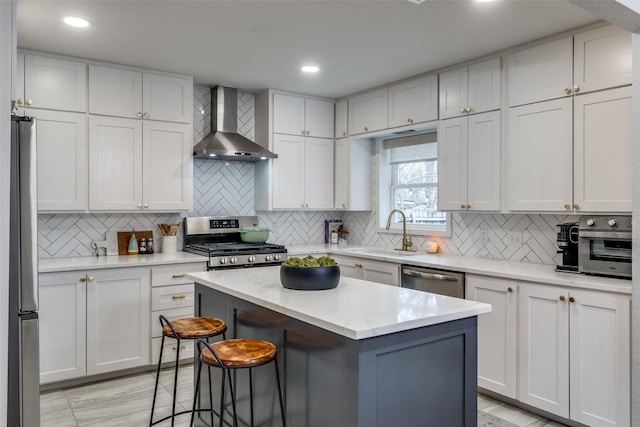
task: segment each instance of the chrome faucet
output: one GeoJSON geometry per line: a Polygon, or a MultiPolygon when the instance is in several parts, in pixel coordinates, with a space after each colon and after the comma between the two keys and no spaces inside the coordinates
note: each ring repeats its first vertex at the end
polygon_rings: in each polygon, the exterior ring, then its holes
{"type": "Polygon", "coordinates": [[[386,230],[389,230],[391,225],[391,220],[393,216],[396,212],[401,214],[403,221],[403,228],[402,247],[401,251],[415,251],[415,249],[409,249],[412,248],[412,243],[409,237],[407,236],[406,219],[405,213],[401,210],[397,209],[393,209],[389,214],[386,226],[386,230]]]}

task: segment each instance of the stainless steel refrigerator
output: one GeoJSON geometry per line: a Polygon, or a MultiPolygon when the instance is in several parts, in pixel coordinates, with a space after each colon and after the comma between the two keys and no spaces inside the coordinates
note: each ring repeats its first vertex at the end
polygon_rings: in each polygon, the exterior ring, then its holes
{"type": "Polygon", "coordinates": [[[9,317],[7,426],[18,427],[36,427],[40,426],[39,401],[39,348],[38,315],[37,226],[36,134],[36,118],[11,116],[11,153],[9,259],[9,317]]]}

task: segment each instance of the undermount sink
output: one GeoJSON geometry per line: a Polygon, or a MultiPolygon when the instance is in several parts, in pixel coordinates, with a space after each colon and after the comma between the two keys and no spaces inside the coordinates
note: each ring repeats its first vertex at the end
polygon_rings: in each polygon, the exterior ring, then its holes
{"type": "Polygon", "coordinates": [[[412,251],[407,251],[391,249],[386,249],[382,248],[378,249],[369,248],[361,251],[363,253],[380,254],[400,256],[411,256],[422,255],[424,252],[412,251]]]}

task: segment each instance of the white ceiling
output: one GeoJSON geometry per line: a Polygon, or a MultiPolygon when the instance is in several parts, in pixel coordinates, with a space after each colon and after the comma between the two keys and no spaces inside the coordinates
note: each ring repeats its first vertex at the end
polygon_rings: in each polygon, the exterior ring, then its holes
{"type": "Polygon", "coordinates": [[[17,0],[18,47],[183,74],[193,75],[196,84],[210,86],[221,84],[249,91],[271,88],[335,98],[477,57],[562,31],[598,21],[597,17],[564,0],[497,0],[492,3],[478,3],[472,0],[431,0],[419,5],[403,0],[234,0],[122,0],[90,0],[74,1],[52,0],[17,0]],[[61,22],[67,14],[88,18],[94,24],[85,30],[68,27],[61,22]],[[302,75],[298,69],[304,63],[316,63],[322,71],[316,75],[302,75]]]}

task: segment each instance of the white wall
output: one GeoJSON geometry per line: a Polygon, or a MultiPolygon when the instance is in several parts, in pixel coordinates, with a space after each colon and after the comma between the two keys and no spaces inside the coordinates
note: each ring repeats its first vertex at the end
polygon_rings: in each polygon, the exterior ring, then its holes
{"type": "MultiPolygon", "coordinates": [[[[0,114],[0,236],[7,236],[9,228],[9,177],[10,121],[9,111],[12,94],[12,60],[15,49],[14,39],[15,5],[16,0],[0,1],[0,63],[0,114]]],[[[0,390],[0,426],[6,426],[7,412],[7,381],[8,303],[8,242],[6,238],[0,238],[0,390]]]]}
{"type": "Polygon", "coordinates": [[[632,320],[632,370],[632,415],[631,420],[633,425],[640,425],[640,292],[636,289],[640,289],[640,33],[634,33],[633,38],[633,100],[634,104],[633,121],[633,236],[633,265],[632,320]]]}

